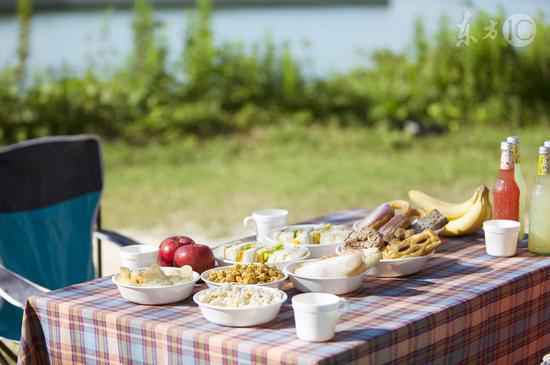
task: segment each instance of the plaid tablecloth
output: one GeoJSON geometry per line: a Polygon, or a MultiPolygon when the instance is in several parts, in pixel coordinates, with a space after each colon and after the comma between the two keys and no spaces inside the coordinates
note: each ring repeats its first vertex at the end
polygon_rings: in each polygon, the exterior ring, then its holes
{"type": "MultiPolygon", "coordinates": [[[[290,299],[283,307],[275,322],[255,328],[226,328],[207,322],[191,299],[173,305],[157,306],[143,306],[130,303],[120,297],[109,277],[54,291],[44,296],[30,298],[26,306],[19,362],[23,364],[275,364],[411,364],[540,364],[544,354],[550,352],[550,258],[533,256],[523,248],[513,258],[497,258],[486,256],[482,236],[464,238],[448,240],[430,262],[429,268],[413,276],[399,279],[366,278],[362,289],[346,297],[351,307],[338,323],[336,337],[328,343],[309,343],[296,338],[290,299]]],[[[353,212],[331,215],[333,221],[345,222],[356,217],[353,212]]],[[[297,292],[290,288],[290,297],[297,292]]]]}

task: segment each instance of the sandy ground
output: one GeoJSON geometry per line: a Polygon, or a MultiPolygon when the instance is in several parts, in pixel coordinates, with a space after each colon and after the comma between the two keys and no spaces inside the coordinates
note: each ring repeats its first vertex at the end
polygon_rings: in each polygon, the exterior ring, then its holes
{"type": "MultiPolygon", "coordinates": [[[[209,238],[204,229],[193,224],[188,224],[182,229],[178,229],[174,227],[159,226],[144,230],[130,228],[119,230],[119,232],[132,238],[140,243],[158,246],[163,239],[172,235],[178,234],[178,232],[182,232],[191,237],[197,242],[212,246],[249,235],[254,234],[253,228],[246,229],[241,226],[235,226],[232,230],[231,235],[225,237],[214,239],[209,238]]],[[[103,276],[111,275],[119,271],[120,263],[118,246],[109,242],[102,242],[102,248],[103,276]]],[[[97,257],[96,250],[96,243],[94,240],[94,262],[97,257]]]]}

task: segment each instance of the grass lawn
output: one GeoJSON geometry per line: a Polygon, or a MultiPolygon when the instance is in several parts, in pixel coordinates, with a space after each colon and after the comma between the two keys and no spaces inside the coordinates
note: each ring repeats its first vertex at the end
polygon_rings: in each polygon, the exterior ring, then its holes
{"type": "Polygon", "coordinates": [[[368,207],[389,199],[406,198],[408,189],[420,189],[445,199],[458,201],[468,198],[477,185],[484,184],[491,186],[498,172],[499,158],[499,142],[508,135],[515,134],[521,136],[523,168],[529,182],[534,180],[537,146],[550,137],[549,128],[514,130],[490,128],[468,129],[442,136],[412,138],[378,129],[317,127],[308,129],[287,127],[257,131],[245,136],[225,136],[203,142],[191,139],[181,139],[162,145],[133,146],[106,143],[104,152],[106,163],[106,185],[103,203],[105,222],[109,227],[160,237],[173,233],[188,233],[207,241],[242,234],[241,219],[253,210],[265,207],[281,207],[289,209],[292,222],[334,210],[356,207],[368,207]]]}

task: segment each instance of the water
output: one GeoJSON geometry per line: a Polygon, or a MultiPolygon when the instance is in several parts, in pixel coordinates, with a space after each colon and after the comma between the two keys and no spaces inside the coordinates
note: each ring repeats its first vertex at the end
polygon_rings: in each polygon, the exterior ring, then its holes
{"type": "MultiPolygon", "coordinates": [[[[307,63],[311,71],[318,74],[347,70],[355,66],[368,63],[368,56],[374,50],[385,47],[395,50],[403,50],[411,42],[415,18],[421,17],[424,21],[429,34],[435,30],[440,16],[444,14],[449,16],[452,24],[459,24],[466,8],[463,1],[415,0],[393,0],[386,6],[277,7],[224,8],[216,10],[213,19],[214,34],[217,42],[242,40],[246,46],[260,41],[269,33],[277,44],[289,41],[293,51],[303,63],[307,63]]],[[[80,71],[90,64],[119,64],[131,48],[132,37],[131,30],[132,13],[128,10],[118,10],[110,13],[106,11],[82,11],[43,13],[33,16],[30,64],[32,69],[60,68],[63,64],[80,71]]],[[[157,19],[165,24],[164,36],[170,48],[170,61],[173,67],[182,51],[187,10],[175,9],[161,9],[156,12],[157,19]]],[[[540,8],[550,14],[550,2],[543,0],[504,1],[492,0],[479,0],[470,2],[476,8],[494,12],[501,5],[507,14],[522,13],[534,16],[540,8]]],[[[14,63],[16,51],[17,24],[15,17],[0,17],[0,67],[14,63]]]]}

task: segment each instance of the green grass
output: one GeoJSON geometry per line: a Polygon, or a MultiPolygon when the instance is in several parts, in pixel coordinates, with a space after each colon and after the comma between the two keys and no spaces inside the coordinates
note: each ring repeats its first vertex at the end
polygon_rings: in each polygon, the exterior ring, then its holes
{"type": "Polygon", "coordinates": [[[534,178],[536,150],[543,140],[550,138],[548,129],[502,130],[485,128],[463,130],[449,135],[419,138],[412,138],[378,129],[347,129],[324,127],[306,129],[288,127],[256,131],[250,135],[237,137],[221,137],[203,142],[192,139],[174,141],[164,145],[131,146],[120,144],[105,144],[106,185],[103,203],[105,221],[108,226],[120,229],[136,229],[146,232],[150,229],[168,233],[183,233],[190,226],[208,239],[217,239],[231,234],[249,212],[262,207],[283,207],[289,209],[292,222],[335,210],[356,207],[368,207],[389,199],[406,198],[408,189],[420,189],[447,200],[464,200],[480,184],[492,185],[498,171],[499,141],[508,135],[517,134],[521,137],[523,169],[529,182],[534,178]]]}

